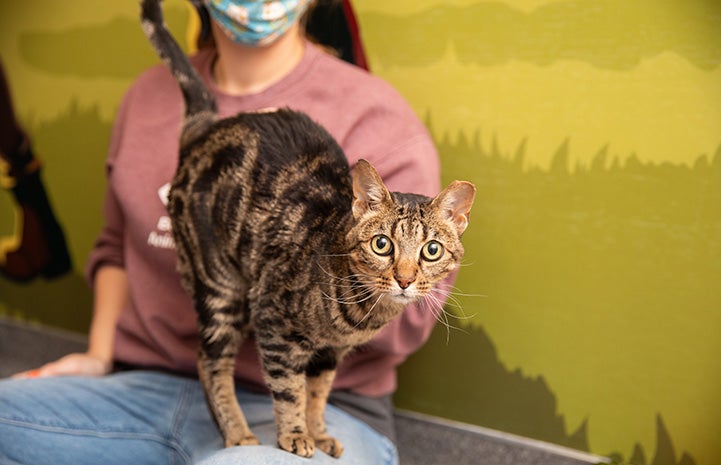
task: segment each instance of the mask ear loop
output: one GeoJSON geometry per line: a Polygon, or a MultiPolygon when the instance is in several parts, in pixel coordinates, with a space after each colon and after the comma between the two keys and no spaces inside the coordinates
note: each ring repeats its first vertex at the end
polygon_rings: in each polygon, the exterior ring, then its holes
{"type": "Polygon", "coordinates": [[[195,9],[200,20],[200,31],[196,41],[198,48],[201,48],[212,40],[211,31],[210,15],[202,0],[191,0],[191,3],[195,9]]]}

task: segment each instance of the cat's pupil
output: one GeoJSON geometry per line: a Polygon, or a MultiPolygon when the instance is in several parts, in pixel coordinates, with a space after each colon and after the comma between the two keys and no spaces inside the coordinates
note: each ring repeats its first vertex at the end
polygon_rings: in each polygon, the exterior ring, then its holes
{"type": "Polygon", "coordinates": [[[392,244],[390,240],[387,236],[383,235],[377,235],[372,241],[372,248],[375,253],[382,256],[390,255],[392,251],[392,244]]]}
{"type": "Polygon", "coordinates": [[[428,261],[433,261],[438,260],[442,256],[443,252],[443,248],[441,244],[436,241],[429,241],[424,247],[422,251],[423,258],[428,261]]]}

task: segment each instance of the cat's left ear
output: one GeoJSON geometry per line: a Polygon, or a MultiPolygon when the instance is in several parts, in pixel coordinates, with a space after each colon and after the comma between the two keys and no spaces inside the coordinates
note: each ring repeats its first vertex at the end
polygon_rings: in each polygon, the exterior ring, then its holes
{"type": "Polygon", "coordinates": [[[454,181],[450,185],[434,198],[431,204],[437,208],[441,217],[454,225],[459,236],[464,232],[468,225],[470,212],[474,200],[476,189],[472,183],[465,181],[454,181]]]}
{"type": "Polygon", "coordinates": [[[385,186],[381,178],[371,164],[365,160],[362,159],[357,162],[352,173],[354,198],[352,208],[353,215],[357,219],[363,216],[367,211],[376,209],[382,205],[391,203],[392,199],[388,190],[385,186]]]}

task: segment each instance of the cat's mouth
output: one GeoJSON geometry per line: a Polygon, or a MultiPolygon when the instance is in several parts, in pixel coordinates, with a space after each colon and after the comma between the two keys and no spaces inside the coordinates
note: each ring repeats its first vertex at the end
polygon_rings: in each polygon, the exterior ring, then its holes
{"type": "Polygon", "coordinates": [[[376,291],[380,294],[396,303],[404,305],[413,303],[424,297],[427,293],[424,286],[420,286],[416,283],[410,283],[410,285],[402,286],[398,283],[390,279],[386,278],[377,283],[375,287],[376,291]]]}
{"type": "Polygon", "coordinates": [[[394,289],[388,293],[392,300],[405,305],[412,303],[419,299],[420,295],[415,290],[409,289],[394,289]]]}

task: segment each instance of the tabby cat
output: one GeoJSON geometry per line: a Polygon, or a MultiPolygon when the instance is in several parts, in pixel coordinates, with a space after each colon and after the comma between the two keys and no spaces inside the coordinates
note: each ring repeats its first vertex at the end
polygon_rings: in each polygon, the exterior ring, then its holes
{"type": "Polygon", "coordinates": [[[186,102],[178,169],[172,182],[168,207],[177,248],[179,272],[197,311],[200,336],[198,371],[211,410],[227,446],[259,443],[246,421],[234,393],[234,360],[240,342],[252,335],[256,339],[265,381],[273,399],[280,448],[310,458],[317,447],[335,458],[341,456],[343,446],[326,432],[324,410],[338,363],[350,349],[369,340],[411,302],[428,295],[435,284],[457,267],[464,251],[459,239],[466,227],[475,191],[472,183],[455,181],[434,199],[412,194],[389,193],[373,166],[361,159],[351,175],[345,155],[331,135],[304,114],[286,109],[269,112],[245,113],[218,120],[215,101],[163,24],[160,0],[142,0],[142,24],[145,33],[178,82],[186,102]]]}

